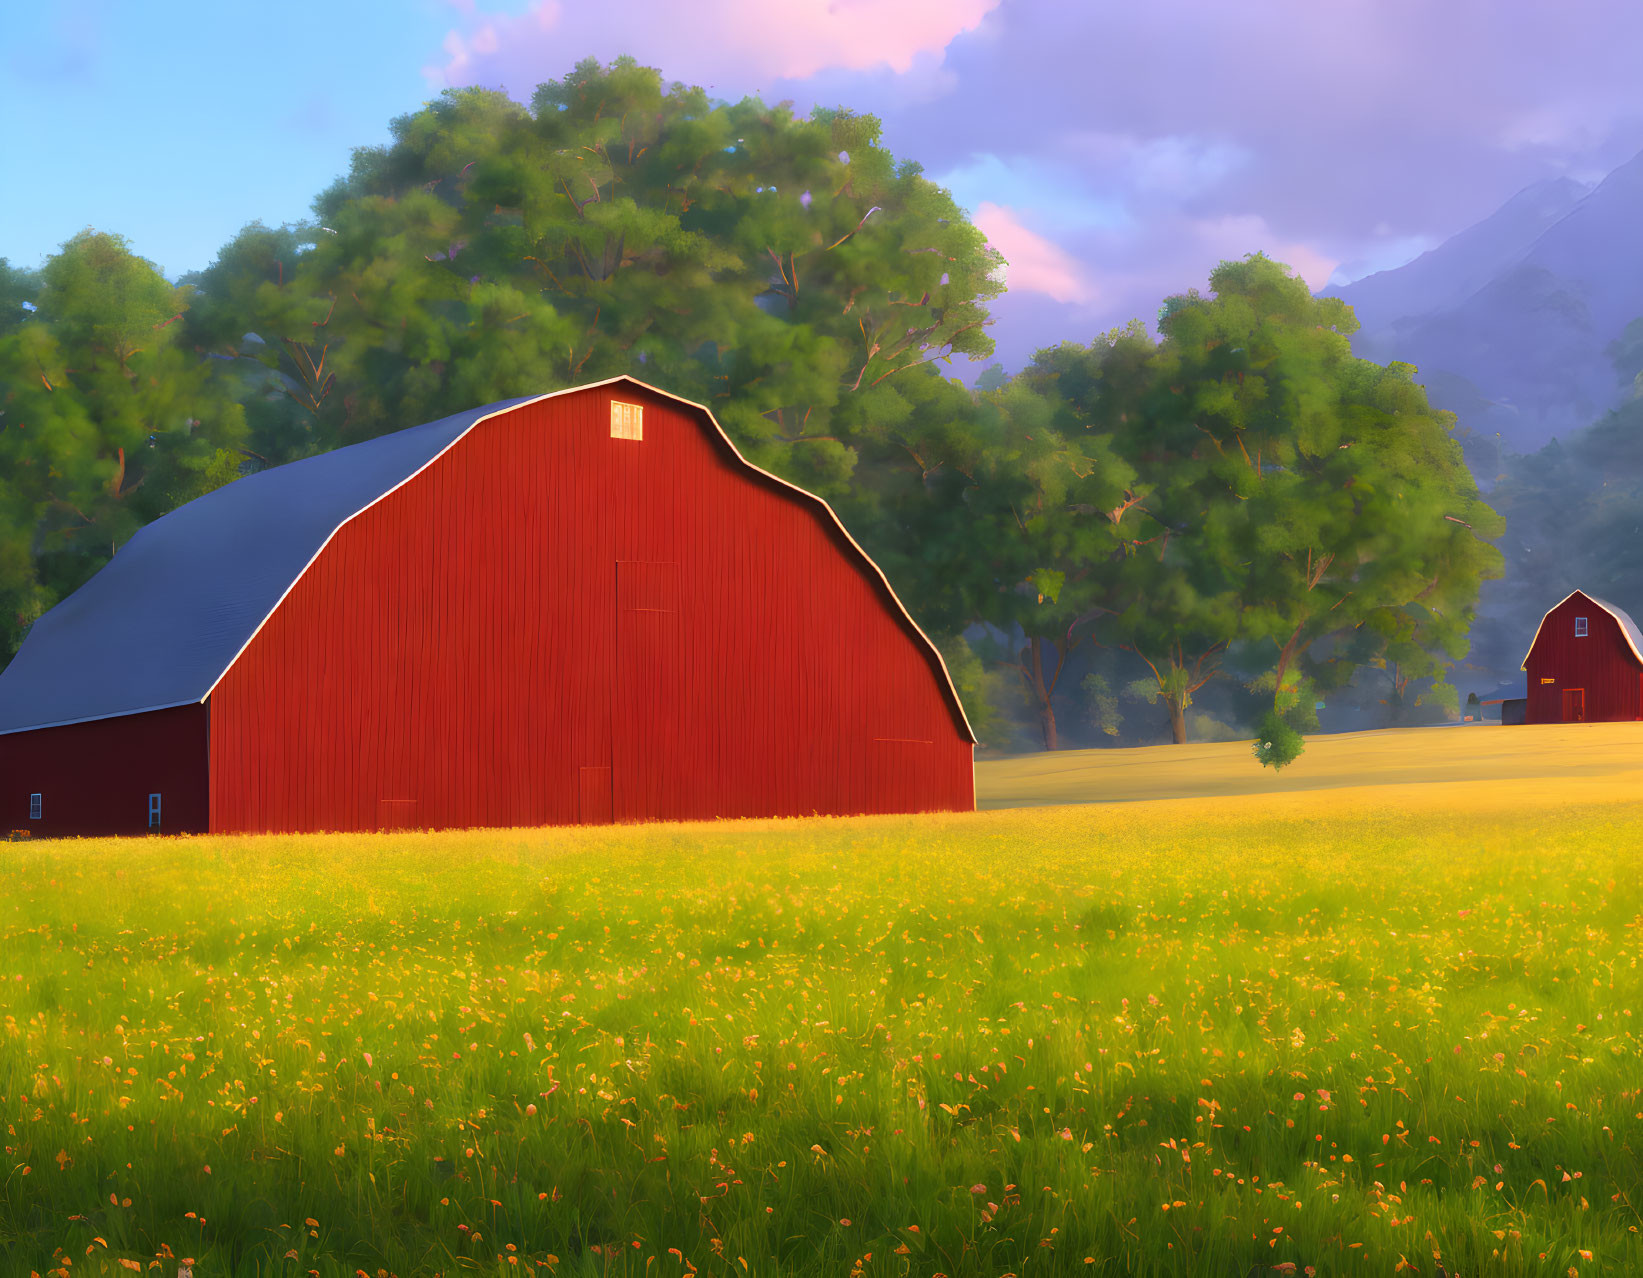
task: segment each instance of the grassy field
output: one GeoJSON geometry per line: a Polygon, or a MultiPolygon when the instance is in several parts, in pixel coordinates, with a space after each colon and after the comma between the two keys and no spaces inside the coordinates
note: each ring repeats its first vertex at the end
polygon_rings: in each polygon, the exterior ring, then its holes
{"type": "MultiPolygon", "coordinates": [[[[0,854],[0,1262],[4,1274],[156,1272],[219,1275],[689,1274],[880,1275],[1395,1273],[1577,1274],[1643,1272],[1642,874],[1643,815],[1614,776],[1523,772],[1502,755],[1506,781],[1466,779],[899,818],[396,836],[96,841],[5,845],[0,854]]],[[[1428,729],[1437,770],[1473,737],[1428,729]]],[[[1292,772],[1250,776],[1286,786],[1327,757],[1318,738],[1292,772]]],[[[1024,781],[1018,762],[983,768],[987,793],[1024,781]]],[[[1476,730],[1502,750],[1530,751],[1529,730],[1476,730]]],[[[1130,767],[1131,792],[1178,783],[1130,767]]],[[[1205,764],[1206,791],[1229,779],[1205,764]]]]}
{"type": "Polygon", "coordinates": [[[1139,748],[1062,751],[1050,759],[1041,753],[981,762],[978,766],[978,806],[985,808],[1223,796],[1415,784],[1506,783],[1507,802],[1519,783],[1547,784],[1580,783],[1584,791],[1598,793],[1624,789],[1643,796],[1643,722],[1570,725],[1466,725],[1308,736],[1304,753],[1279,772],[1253,765],[1250,741],[1139,748]]]}

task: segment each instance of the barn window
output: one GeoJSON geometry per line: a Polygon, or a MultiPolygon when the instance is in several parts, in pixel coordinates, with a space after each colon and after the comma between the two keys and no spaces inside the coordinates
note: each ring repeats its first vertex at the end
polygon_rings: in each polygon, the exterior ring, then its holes
{"type": "Polygon", "coordinates": [[[612,401],[611,406],[611,438],[642,441],[642,405],[612,401]]]}
{"type": "Polygon", "coordinates": [[[30,795],[29,807],[29,819],[34,820],[40,820],[42,817],[42,795],[39,793],[34,793],[30,795]]]}
{"type": "Polygon", "coordinates": [[[160,829],[161,823],[161,794],[156,793],[148,795],[148,827],[151,831],[160,829]]]}
{"type": "Polygon", "coordinates": [[[1586,637],[1588,634],[1588,619],[1584,616],[1575,618],[1575,633],[1576,637],[1586,637]]]}

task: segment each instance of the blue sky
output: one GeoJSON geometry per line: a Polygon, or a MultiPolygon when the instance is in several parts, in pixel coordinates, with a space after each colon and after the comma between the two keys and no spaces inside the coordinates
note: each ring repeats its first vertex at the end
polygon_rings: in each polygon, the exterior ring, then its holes
{"type": "MultiPolygon", "coordinates": [[[[1009,294],[993,306],[997,359],[1013,372],[1041,345],[1090,338],[1137,315],[1151,321],[1165,295],[1204,285],[1215,262],[1260,250],[1296,268],[1314,289],[1400,264],[1485,216],[1529,182],[1562,175],[1590,183],[1643,149],[1643,104],[1635,53],[1643,44],[1643,7],[1630,0],[1452,0],[1151,0],[1145,5],[1086,0],[622,0],[580,5],[558,0],[291,0],[277,7],[164,0],[60,0],[0,6],[0,99],[13,107],[0,147],[10,197],[0,203],[0,256],[33,267],[84,226],[119,233],[170,277],[204,267],[245,223],[302,220],[314,196],[347,170],[351,148],[387,142],[389,121],[453,84],[502,86],[520,100],[588,55],[607,62],[624,52],[719,99],[847,106],[880,116],[890,151],[920,161],[1009,259],[1009,294]]],[[[972,381],[982,365],[955,364],[951,372],[972,381]]]]}

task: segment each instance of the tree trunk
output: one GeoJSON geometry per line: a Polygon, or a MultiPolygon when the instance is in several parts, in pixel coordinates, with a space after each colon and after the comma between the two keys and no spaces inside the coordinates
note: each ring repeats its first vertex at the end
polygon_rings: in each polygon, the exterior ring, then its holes
{"type": "Polygon", "coordinates": [[[1282,690],[1284,677],[1291,661],[1296,654],[1296,647],[1305,625],[1304,620],[1302,625],[1296,628],[1281,650],[1275,672],[1274,695],[1275,704],[1278,693],[1282,690]]]}
{"type": "Polygon", "coordinates": [[[1041,727],[1046,750],[1054,751],[1059,748],[1056,722],[1053,707],[1047,700],[1040,708],[1041,727]]]}
{"type": "Polygon", "coordinates": [[[1045,682],[1043,666],[1043,648],[1044,640],[1034,637],[1029,640],[1030,662],[1030,685],[1037,701],[1045,750],[1058,750],[1058,737],[1051,693],[1045,682]]]}
{"type": "Polygon", "coordinates": [[[1173,740],[1175,744],[1186,744],[1186,734],[1184,720],[1184,706],[1174,699],[1168,701],[1173,740]]]}

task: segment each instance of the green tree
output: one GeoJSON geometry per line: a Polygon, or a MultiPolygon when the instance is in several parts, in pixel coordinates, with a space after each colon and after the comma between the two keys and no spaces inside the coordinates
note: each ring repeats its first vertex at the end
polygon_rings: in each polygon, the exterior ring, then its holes
{"type": "Polygon", "coordinates": [[[1105,735],[1113,737],[1118,736],[1124,717],[1119,708],[1119,698],[1112,690],[1106,678],[1101,674],[1091,672],[1080,681],[1080,688],[1083,695],[1087,722],[1105,735]]]}
{"type": "Polygon", "coordinates": [[[980,657],[963,636],[954,636],[938,641],[938,646],[979,746],[997,748],[1004,746],[1009,736],[1009,725],[998,706],[999,692],[994,683],[999,677],[997,672],[988,670],[980,657]]]}
{"type": "Polygon", "coordinates": [[[877,145],[877,120],[820,109],[806,122],[756,101],[714,107],[699,88],[663,87],[658,72],[621,57],[607,69],[588,59],[564,79],[540,85],[528,110],[486,89],[452,90],[417,113],[394,120],[392,145],[356,150],[350,173],[318,198],[305,252],[262,227],[249,228],[198,281],[212,302],[194,336],[203,348],[227,354],[229,345],[275,369],[323,448],[498,399],[628,373],[710,406],[751,460],[830,498],[848,492],[858,433],[895,415],[897,381],[936,359],[990,353],[984,302],[1001,292],[998,257],[942,190],[877,145]],[[253,352],[237,344],[245,330],[265,339],[253,352]]]}
{"type": "Polygon", "coordinates": [[[1226,552],[1234,540],[1226,522],[1240,517],[1241,507],[1224,499],[1217,472],[1202,459],[1199,438],[1172,438],[1166,429],[1168,416],[1159,412],[1161,355],[1139,320],[1084,347],[1070,343],[1038,352],[1020,379],[1052,403],[1051,419],[1061,432],[1096,433],[1108,440],[1135,477],[1105,516],[1128,533],[1120,539],[1122,557],[1106,576],[1098,612],[1101,643],[1134,653],[1148,669],[1150,678],[1130,688],[1133,694],[1166,706],[1174,742],[1186,740],[1186,713],[1196,692],[1219,673],[1220,658],[1237,633],[1240,568],[1226,552]]]}
{"type": "MultiPolygon", "coordinates": [[[[1502,520],[1482,501],[1450,430],[1454,415],[1433,411],[1408,364],[1381,366],[1351,357],[1347,339],[1357,322],[1339,299],[1317,299],[1287,269],[1258,255],[1218,267],[1211,277],[1213,301],[1192,293],[1168,300],[1160,321],[1162,387],[1155,420],[1179,452],[1195,432],[1226,509],[1238,507],[1214,532],[1242,573],[1237,638],[1277,649],[1263,683],[1281,714],[1300,704],[1313,644],[1352,631],[1376,614],[1417,604],[1445,619],[1448,641],[1469,626],[1481,582],[1500,575],[1500,554],[1487,540],[1503,532],[1502,520]]],[[[1343,674],[1338,654],[1333,679],[1343,674]]]]}
{"type": "Polygon", "coordinates": [[[1135,471],[1112,451],[1110,438],[1090,432],[1068,438],[1051,423],[1055,407],[1028,382],[1017,380],[1000,391],[981,395],[969,444],[973,450],[963,495],[971,545],[967,571],[952,582],[974,615],[1004,637],[1012,650],[993,654],[998,663],[1017,672],[1033,701],[1046,750],[1060,747],[1054,700],[1070,654],[1089,637],[1089,625],[1110,609],[1115,576],[1130,542],[1144,533],[1141,516],[1133,514],[1135,471]],[[1023,636],[1024,647],[1013,649],[1016,634],[1023,636]]]}
{"type": "Polygon", "coordinates": [[[20,327],[29,319],[41,286],[40,272],[11,266],[7,259],[0,257],[0,337],[20,327]]]}
{"type": "Polygon", "coordinates": [[[36,308],[23,322],[0,325],[0,605],[0,643],[9,659],[34,619],[89,578],[143,524],[238,475],[244,415],[210,365],[178,344],[179,319],[188,307],[190,290],[170,285],[151,263],[132,255],[122,237],[86,231],[66,243],[30,284],[36,308]]]}

